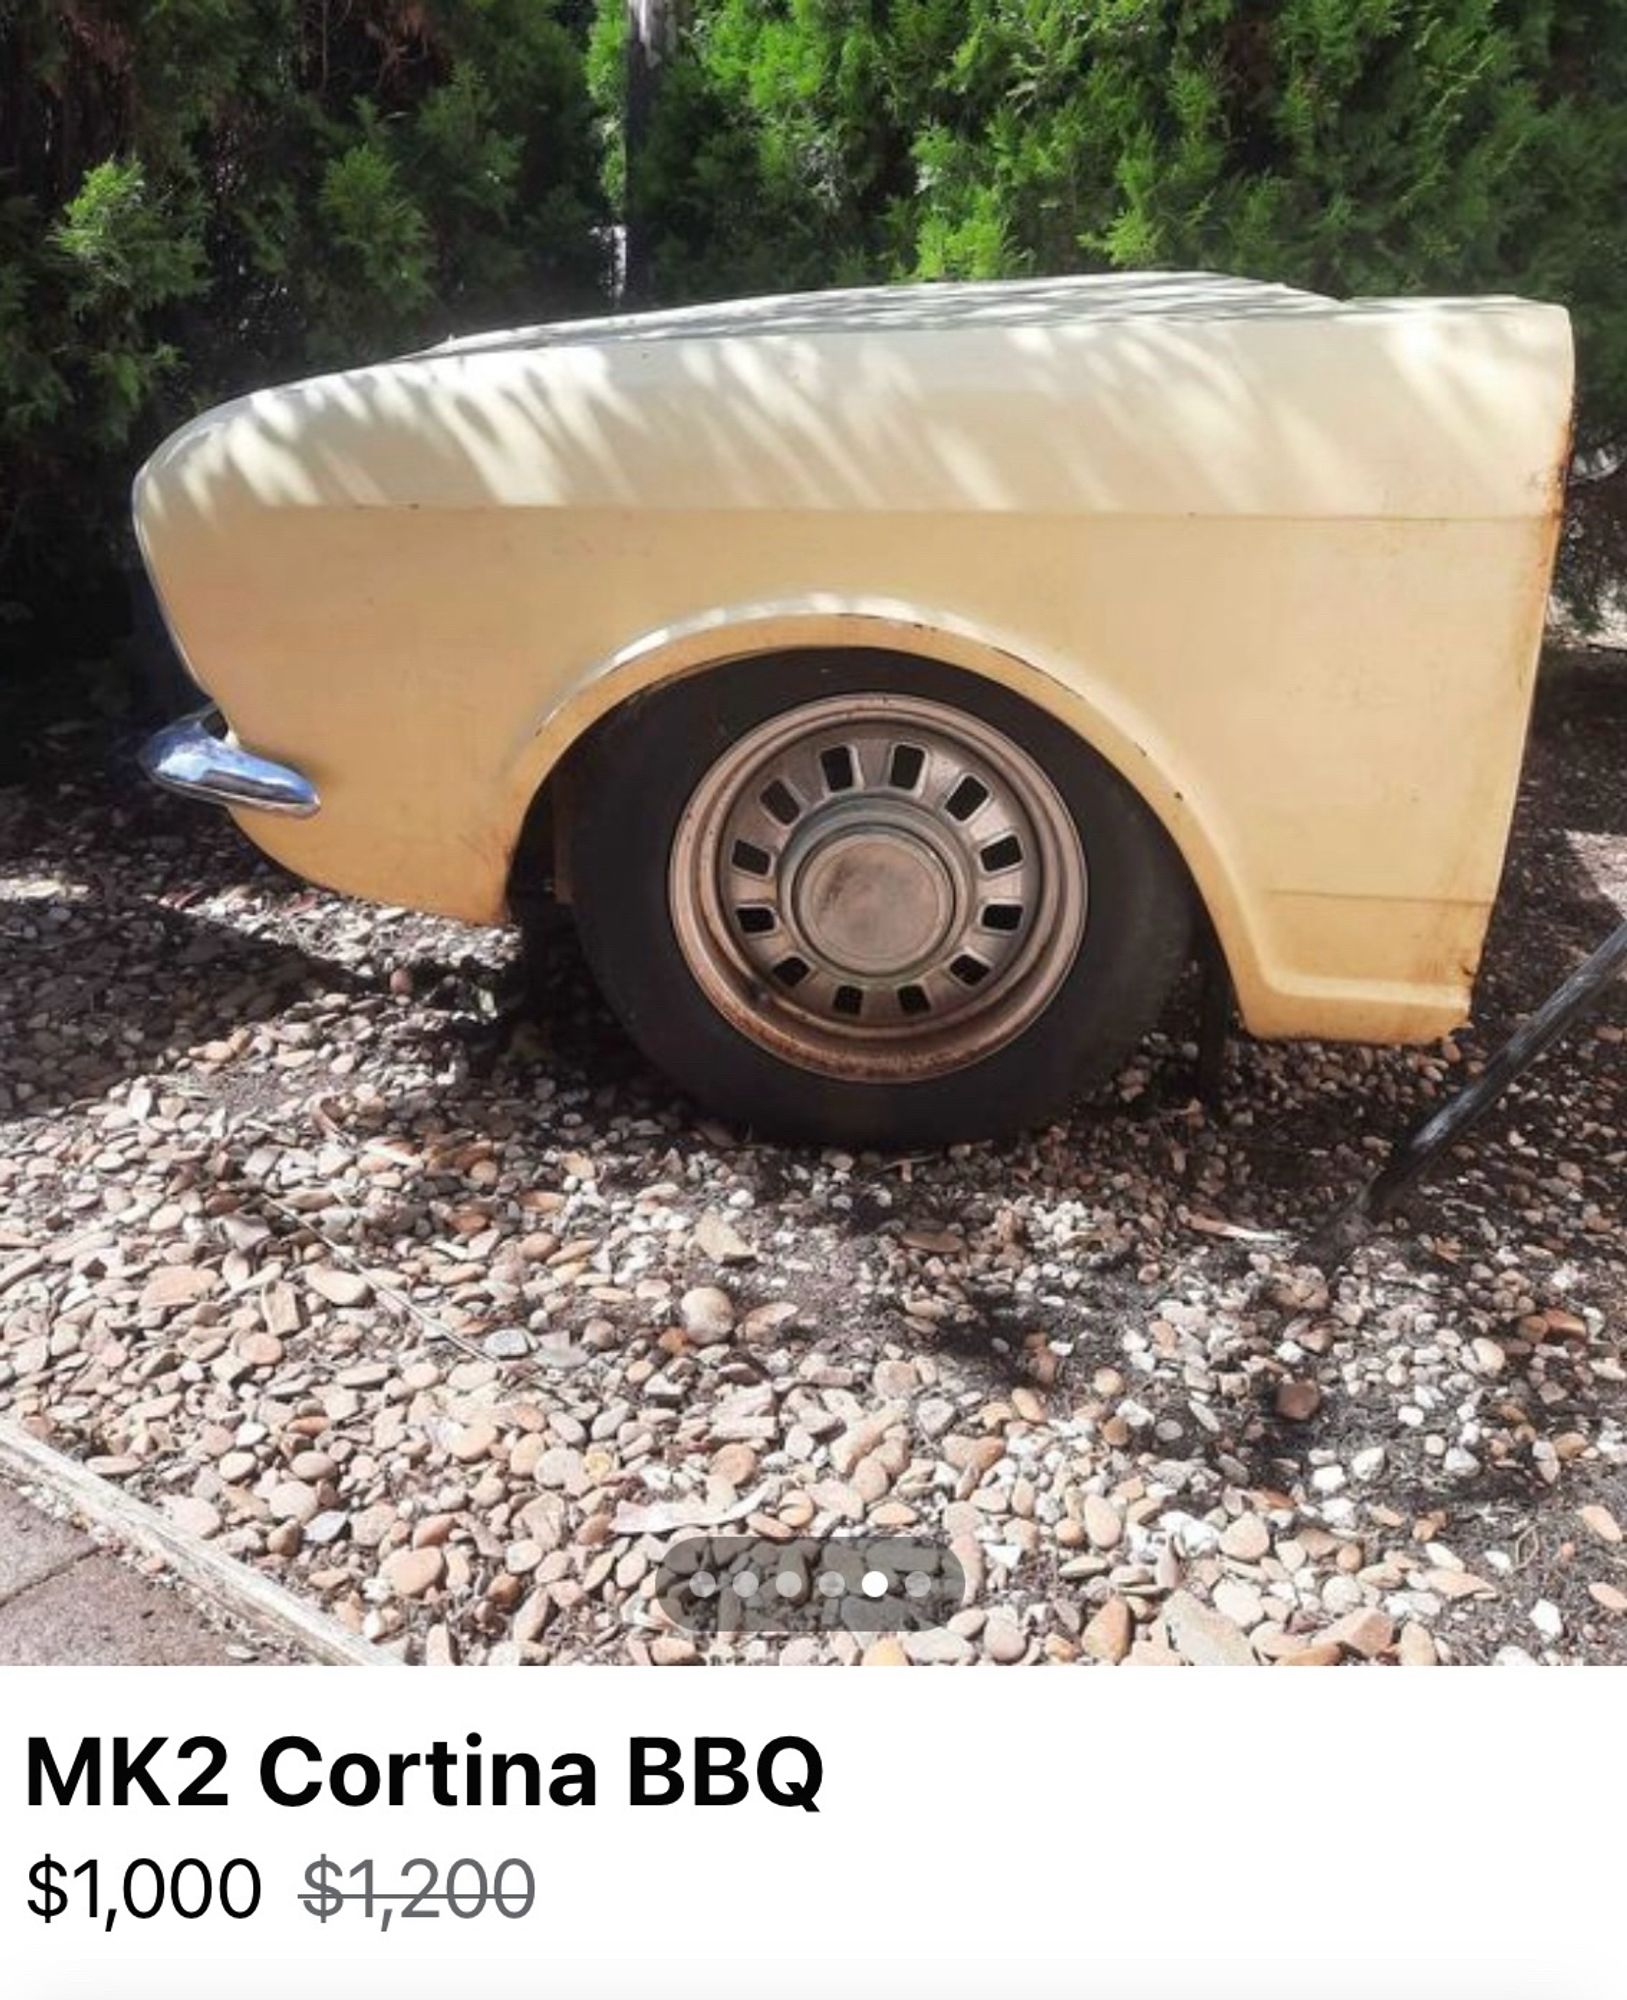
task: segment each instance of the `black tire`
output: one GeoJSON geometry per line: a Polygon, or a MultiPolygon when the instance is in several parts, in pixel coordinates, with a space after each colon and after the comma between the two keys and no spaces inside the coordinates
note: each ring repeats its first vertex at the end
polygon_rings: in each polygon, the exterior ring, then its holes
{"type": "Polygon", "coordinates": [[[574,911],[586,957],[609,1004],[643,1052],[703,1107],[766,1136],[901,1150],[1010,1134],[1059,1117],[1073,1099],[1109,1077],[1156,1019],[1191,950],[1192,900],[1183,866],[1166,834],[1137,795],[1101,757],[1057,721],[996,683],[940,664],[894,653],[838,650],[746,659],[667,684],[617,710],[582,747],[571,790],[576,812],[570,856],[574,911]],[[966,1067],[923,1081],[872,1083],[825,1076],[782,1060],[734,1028],[712,1004],[681,954],[669,908],[668,871],[675,831],[694,790],[719,756],[755,726],[811,701],[876,692],[909,694],[953,705],[1003,732],[1038,762],[1076,823],[1089,871],[1088,916],[1074,962],[1051,1001],[1014,1039],[966,1067]]]}

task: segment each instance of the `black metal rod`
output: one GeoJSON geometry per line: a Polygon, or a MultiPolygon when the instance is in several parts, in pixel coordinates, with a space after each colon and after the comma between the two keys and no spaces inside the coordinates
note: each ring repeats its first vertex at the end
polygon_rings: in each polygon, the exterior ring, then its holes
{"type": "Polygon", "coordinates": [[[1201,985],[1197,1057],[1194,1080],[1196,1095],[1209,1111],[1219,1116],[1223,1108],[1226,1051],[1232,1025],[1235,995],[1226,960],[1212,932],[1203,941],[1199,955],[1201,985]]]}
{"type": "Polygon", "coordinates": [[[1391,1156],[1353,1204],[1356,1213],[1371,1221],[1382,1217],[1401,1194],[1425,1173],[1442,1152],[1456,1143],[1487,1114],[1509,1087],[1598,999],[1627,962],[1627,925],[1624,921],[1493,1055],[1480,1076],[1436,1111],[1393,1149],[1391,1156]]]}

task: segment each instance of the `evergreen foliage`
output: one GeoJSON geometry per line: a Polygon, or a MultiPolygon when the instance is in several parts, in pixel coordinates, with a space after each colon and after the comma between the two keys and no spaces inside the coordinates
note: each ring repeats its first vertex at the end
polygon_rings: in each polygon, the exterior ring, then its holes
{"type": "Polygon", "coordinates": [[[550,0],[0,0],[0,648],[17,655],[96,647],[122,616],[123,519],[130,474],[146,447],[194,408],[272,379],[394,352],[453,330],[498,325],[602,304],[606,257],[598,140],[581,60],[586,20],[550,0]]]}
{"type": "MultiPolygon", "coordinates": [[[[1198,265],[1349,293],[1515,290],[1568,303],[1579,327],[1584,460],[1605,473],[1627,454],[1627,33],[1624,0],[693,0],[629,188],[621,166],[625,0],[0,0],[0,650],[36,657],[96,640],[85,624],[119,616],[128,474],[154,440],[195,407],[268,380],[400,350],[443,333],[602,307],[609,281],[606,222],[632,205],[653,255],[653,295],[671,300],[883,280],[1198,265]]],[[[1589,602],[1627,571],[1627,473],[1591,485],[1573,506],[1569,576],[1589,602]]]]}
{"type": "MultiPolygon", "coordinates": [[[[692,297],[898,278],[962,278],[1138,267],[1199,267],[1277,279],[1339,294],[1519,292],[1568,304],[1576,320],[1582,378],[1579,442],[1604,467],[1627,452],[1627,7],[1617,0],[694,0],[691,26],[631,198],[642,204],[662,295],[692,297]]],[[[1573,592],[1588,599],[1627,558],[1625,475],[1577,497],[1569,571],[1573,592]]],[[[599,0],[602,24],[622,0],[599,0]]]]}

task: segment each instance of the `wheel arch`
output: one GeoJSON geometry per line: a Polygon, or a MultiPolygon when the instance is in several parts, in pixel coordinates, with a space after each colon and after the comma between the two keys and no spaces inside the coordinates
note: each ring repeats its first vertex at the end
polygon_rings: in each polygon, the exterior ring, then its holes
{"type": "Polygon", "coordinates": [[[558,834],[569,822],[569,784],[573,756],[593,732],[641,692],[738,661],[823,649],[882,651],[956,667],[1007,687],[1059,720],[1118,772],[1161,823],[1184,867],[1200,914],[1207,919],[1241,997],[1259,981],[1258,958],[1243,891],[1218,841],[1218,814],[1203,810],[1194,784],[1162,752],[1154,719],[1132,713],[1100,676],[1075,662],[1047,661],[1039,650],[983,631],[955,617],[892,604],[823,598],[791,605],[755,605],[648,632],[588,670],[533,724],[514,761],[507,796],[508,825],[514,831],[509,879],[512,904],[519,870],[540,840],[569,849],[558,834]]]}

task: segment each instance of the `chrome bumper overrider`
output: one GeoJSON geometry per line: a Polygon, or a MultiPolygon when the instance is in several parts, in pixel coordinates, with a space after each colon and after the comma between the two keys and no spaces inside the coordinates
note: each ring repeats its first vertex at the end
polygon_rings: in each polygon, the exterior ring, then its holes
{"type": "Polygon", "coordinates": [[[172,791],[225,806],[246,807],[293,817],[311,817],[321,804],[315,786],[297,770],[256,756],[213,732],[220,722],[219,710],[211,706],[159,730],[141,747],[140,762],[144,773],[157,784],[172,791]]]}

